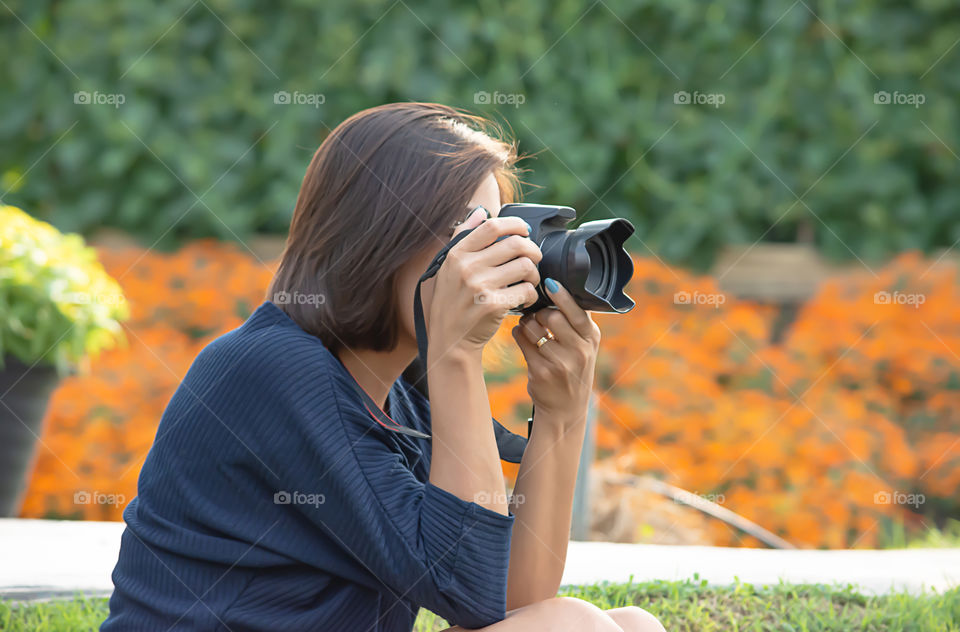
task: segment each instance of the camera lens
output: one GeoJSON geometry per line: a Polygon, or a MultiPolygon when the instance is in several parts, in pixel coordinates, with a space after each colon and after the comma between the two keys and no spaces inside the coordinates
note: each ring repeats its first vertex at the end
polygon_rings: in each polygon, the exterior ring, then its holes
{"type": "Polygon", "coordinates": [[[606,293],[609,282],[612,275],[610,273],[615,263],[609,255],[605,244],[599,240],[592,240],[585,243],[585,247],[589,260],[589,270],[585,285],[586,290],[602,295],[606,293]]]}
{"type": "Polygon", "coordinates": [[[611,219],[583,223],[575,230],[561,232],[565,245],[563,249],[567,254],[561,275],[582,307],[599,311],[626,312],[634,307],[634,302],[622,291],[633,273],[632,261],[622,246],[633,230],[633,226],[624,219],[611,219]]]}

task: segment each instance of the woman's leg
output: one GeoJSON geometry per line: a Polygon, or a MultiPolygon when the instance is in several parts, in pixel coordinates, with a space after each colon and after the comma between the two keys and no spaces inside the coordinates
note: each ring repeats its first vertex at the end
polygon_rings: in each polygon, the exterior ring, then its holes
{"type": "MultiPolygon", "coordinates": [[[[559,597],[540,602],[508,612],[504,621],[480,629],[484,632],[664,632],[664,628],[654,616],[639,608],[631,607],[613,609],[605,611],[585,601],[569,597],[559,597]]],[[[464,628],[457,627],[449,628],[444,632],[465,632],[464,628]]]]}
{"type": "Polygon", "coordinates": [[[655,616],[649,612],[641,608],[634,606],[630,606],[606,610],[605,613],[617,623],[624,632],[665,632],[665,628],[655,616]]]}

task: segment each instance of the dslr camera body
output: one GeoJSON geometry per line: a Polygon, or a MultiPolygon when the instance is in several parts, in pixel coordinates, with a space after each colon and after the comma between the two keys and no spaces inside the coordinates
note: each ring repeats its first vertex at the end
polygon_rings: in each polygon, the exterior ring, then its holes
{"type": "MultiPolygon", "coordinates": [[[[538,245],[543,255],[538,267],[541,279],[553,278],[569,291],[582,309],[600,312],[627,313],[636,303],[622,291],[633,275],[633,262],[623,246],[625,242],[634,231],[634,226],[627,220],[618,218],[586,222],[571,231],[565,227],[577,216],[573,208],[563,206],[518,203],[502,206],[498,217],[514,216],[525,220],[531,227],[529,238],[538,245]]],[[[531,313],[553,304],[541,283],[537,286],[538,299],[532,306],[510,312],[517,314],[531,313]]]]}

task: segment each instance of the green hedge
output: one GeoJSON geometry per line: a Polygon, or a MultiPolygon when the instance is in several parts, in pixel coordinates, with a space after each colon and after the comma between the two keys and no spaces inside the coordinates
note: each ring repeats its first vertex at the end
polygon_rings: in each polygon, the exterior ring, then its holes
{"type": "Polygon", "coordinates": [[[528,200],[566,202],[593,219],[617,214],[636,221],[643,243],[669,260],[704,266],[724,244],[813,238],[829,256],[876,259],[901,249],[946,247],[960,239],[960,124],[956,100],[960,84],[960,7],[955,0],[826,0],[714,2],[687,0],[604,0],[591,4],[570,0],[438,2],[178,0],[160,3],[131,0],[7,0],[0,12],[4,59],[0,67],[0,192],[4,198],[71,232],[115,225],[138,235],[146,245],[208,235],[229,239],[285,230],[307,161],[329,128],[359,109],[391,100],[433,100],[501,116],[511,127],[532,159],[528,200]],[[923,105],[874,103],[879,90],[900,101],[921,94],[923,105]],[[280,90],[299,97],[303,104],[274,103],[280,90]],[[680,90],[705,104],[674,103],[680,90]],[[102,104],[75,103],[79,92],[102,104]],[[484,91],[500,103],[476,103],[484,91]]]}

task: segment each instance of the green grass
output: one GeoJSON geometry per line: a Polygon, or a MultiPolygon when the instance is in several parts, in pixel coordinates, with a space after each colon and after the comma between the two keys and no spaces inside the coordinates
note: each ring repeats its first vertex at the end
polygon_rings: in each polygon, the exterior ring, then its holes
{"type": "Polygon", "coordinates": [[[670,632],[703,630],[812,632],[817,631],[960,631],[960,587],[942,594],[930,593],[915,595],[900,593],[881,596],[863,596],[853,586],[793,585],[755,586],[741,583],[723,587],[710,586],[704,581],[687,580],[682,582],[651,582],[638,584],[600,585],[567,589],[563,592],[592,602],[603,608],[634,604],[655,613],[670,632]]]}
{"type": "Polygon", "coordinates": [[[884,548],[956,548],[960,547],[960,520],[952,519],[947,519],[941,527],[928,527],[920,535],[908,536],[903,523],[895,523],[888,526],[883,535],[883,542],[884,548]]]}
{"type": "MultiPolygon", "coordinates": [[[[658,615],[668,631],[782,631],[793,632],[840,631],[960,631],[960,587],[941,594],[910,595],[901,593],[875,597],[863,596],[851,587],[786,584],[764,587],[741,584],[723,587],[709,586],[704,581],[689,580],[680,582],[654,582],[623,584],[606,584],[562,588],[561,594],[585,599],[605,608],[635,604],[658,615]]],[[[73,599],[20,606],[0,601],[0,631],[71,632],[96,629],[107,613],[107,599],[73,599]]],[[[434,632],[445,628],[445,622],[431,613],[422,611],[415,628],[416,632],[434,632]]]]}

